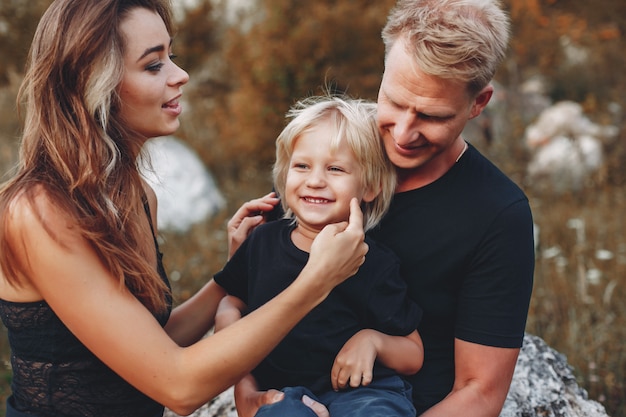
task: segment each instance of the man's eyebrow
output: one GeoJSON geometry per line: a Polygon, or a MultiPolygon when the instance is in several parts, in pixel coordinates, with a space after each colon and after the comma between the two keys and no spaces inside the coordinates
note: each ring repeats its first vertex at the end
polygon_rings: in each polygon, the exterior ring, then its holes
{"type": "MultiPolygon", "coordinates": [[[[165,49],[164,45],[160,44],[162,45],[157,45],[146,49],[143,53],[138,59],[137,61],[141,60],[142,59],[148,55],[155,52],[161,52],[165,50],[165,49]]],[[[174,39],[170,39],[169,45],[171,45],[173,40],[174,39]]]]}

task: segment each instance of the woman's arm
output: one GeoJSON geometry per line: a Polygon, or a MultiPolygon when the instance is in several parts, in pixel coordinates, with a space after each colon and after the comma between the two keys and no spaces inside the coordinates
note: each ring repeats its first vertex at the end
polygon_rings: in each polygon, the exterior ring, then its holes
{"type": "Polygon", "coordinates": [[[355,387],[371,383],[373,376],[373,368],[376,358],[385,366],[392,369],[401,374],[410,375],[419,371],[423,363],[424,353],[421,338],[416,330],[407,336],[391,336],[372,329],[365,329],[358,332],[346,342],[336,358],[331,371],[331,381],[333,388],[337,390],[348,386],[355,387]]]}
{"type": "Polygon", "coordinates": [[[25,265],[30,284],[40,293],[63,322],[83,344],[113,370],[141,391],[179,414],[189,413],[236,382],[261,361],[302,317],[325,298],[333,287],[355,273],[363,262],[367,247],[364,241],[361,213],[354,199],[349,223],[330,225],[321,232],[311,248],[310,260],[294,283],[270,302],[215,335],[183,348],[170,338],[147,309],[109,273],[92,247],[80,234],[67,214],[59,210],[45,197],[36,199],[37,211],[22,199],[12,206],[9,234],[17,251],[18,261],[25,265]]]}

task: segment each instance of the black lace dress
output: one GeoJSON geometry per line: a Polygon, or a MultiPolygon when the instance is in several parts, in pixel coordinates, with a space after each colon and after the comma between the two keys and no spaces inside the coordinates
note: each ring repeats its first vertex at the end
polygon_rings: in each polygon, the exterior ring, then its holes
{"type": "MultiPolygon", "coordinates": [[[[60,320],[45,301],[22,303],[11,302],[0,299],[0,317],[8,330],[13,374],[12,385],[13,395],[9,398],[7,406],[7,417],[37,416],[46,417],[162,417],[164,407],[157,403],[134,388],[110,369],[88,350],[69,330],[60,320]]],[[[164,281],[169,284],[162,262],[162,256],[155,238],[159,273],[164,281]]],[[[163,327],[167,321],[171,310],[171,297],[168,296],[168,311],[156,317],[163,327]]]]}

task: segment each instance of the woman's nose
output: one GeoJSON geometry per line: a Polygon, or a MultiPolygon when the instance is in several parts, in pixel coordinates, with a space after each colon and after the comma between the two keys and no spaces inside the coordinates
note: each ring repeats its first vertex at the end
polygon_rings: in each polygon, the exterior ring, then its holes
{"type": "Polygon", "coordinates": [[[186,84],[189,80],[189,76],[187,72],[180,67],[178,65],[174,64],[174,69],[173,73],[170,78],[170,83],[174,85],[182,85],[186,84]]]}

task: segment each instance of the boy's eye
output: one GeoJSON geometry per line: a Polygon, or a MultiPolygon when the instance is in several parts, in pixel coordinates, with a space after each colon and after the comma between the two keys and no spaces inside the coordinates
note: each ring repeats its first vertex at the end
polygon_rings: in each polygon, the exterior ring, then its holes
{"type": "Polygon", "coordinates": [[[336,166],[331,166],[330,168],[329,166],[329,171],[339,172],[343,172],[344,170],[343,168],[336,166]]]}

